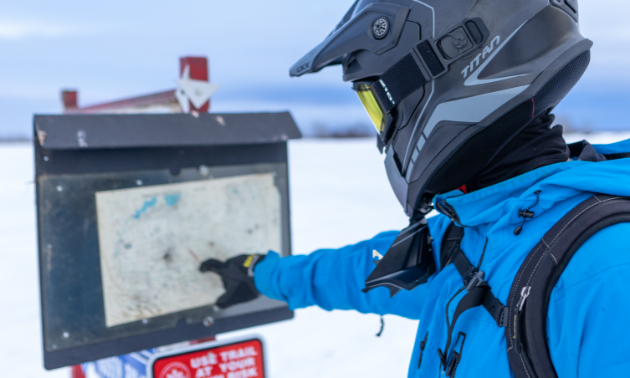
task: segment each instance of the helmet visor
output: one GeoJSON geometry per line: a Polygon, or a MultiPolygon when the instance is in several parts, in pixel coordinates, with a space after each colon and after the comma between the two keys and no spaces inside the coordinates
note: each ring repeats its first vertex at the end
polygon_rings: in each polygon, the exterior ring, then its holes
{"type": "Polygon", "coordinates": [[[381,134],[385,127],[385,123],[386,113],[382,109],[370,85],[366,83],[355,83],[353,87],[376,129],[379,134],[381,134]]]}

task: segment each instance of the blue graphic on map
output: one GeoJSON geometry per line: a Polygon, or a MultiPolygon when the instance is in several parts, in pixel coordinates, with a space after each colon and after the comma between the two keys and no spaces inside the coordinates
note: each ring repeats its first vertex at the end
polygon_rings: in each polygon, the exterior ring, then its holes
{"type": "Polygon", "coordinates": [[[143,205],[141,209],[137,211],[133,217],[135,219],[139,219],[141,215],[145,212],[150,208],[155,206],[157,203],[157,197],[154,197],[149,200],[145,200],[143,205]]]}

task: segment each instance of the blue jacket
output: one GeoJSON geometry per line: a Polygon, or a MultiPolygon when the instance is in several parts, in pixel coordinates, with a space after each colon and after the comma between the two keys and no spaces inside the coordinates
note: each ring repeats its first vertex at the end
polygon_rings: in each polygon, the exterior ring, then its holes
{"type": "MultiPolygon", "coordinates": [[[[571,161],[543,167],[490,187],[468,194],[456,191],[436,197],[435,201],[445,201],[454,208],[466,229],[461,248],[474,266],[478,263],[486,238],[489,242],[481,268],[496,297],[505,304],[515,275],[527,255],[552,225],[575,206],[595,193],[630,196],[630,158],[600,162],[571,161]],[[520,222],[518,211],[535,203],[537,189],[541,191],[534,218],[526,223],[520,235],[516,236],[513,232],[520,222]]],[[[366,278],[373,269],[372,249],[385,253],[399,232],[384,232],[369,240],[335,250],[318,250],[309,255],[281,258],[273,252],[255,268],[255,284],[259,291],[269,297],[285,301],[294,309],[315,305],[327,310],[351,308],[364,313],[391,314],[420,320],[408,373],[409,377],[441,377],[438,348],[444,349],[447,336],[445,313],[446,304],[462,285],[462,279],[452,264],[432,276],[427,283],[411,291],[402,291],[391,299],[386,288],[378,288],[365,294],[361,292],[366,278]],[[427,341],[419,368],[420,344],[426,337],[427,341]]],[[[627,287],[630,276],[630,224],[624,223],[604,229],[589,239],[574,256],[552,292],[547,317],[547,333],[551,356],[559,378],[630,376],[630,329],[625,322],[630,315],[630,292],[627,287]]],[[[498,327],[487,311],[481,306],[463,313],[452,335],[457,336],[460,331],[466,334],[461,361],[457,369],[456,377],[511,377],[503,328],[498,327]]],[[[451,219],[441,214],[429,219],[435,257],[438,262],[442,236],[451,219]]],[[[598,152],[607,154],[630,151],[630,140],[614,144],[594,146],[598,152]]],[[[448,306],[450,320],[465,290],[448,306]]]]}

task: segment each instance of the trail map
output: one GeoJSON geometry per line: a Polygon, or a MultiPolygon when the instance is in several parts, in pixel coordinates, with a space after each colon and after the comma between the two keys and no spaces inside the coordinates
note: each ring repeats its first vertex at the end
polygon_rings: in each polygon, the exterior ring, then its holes
{"type": "Polygon", "coordinates": [[[247,252],[279,251],[281,246],[281,214],[280,195],[271,174],[254,174],[227,178],[97,192],[96,198],[101,267],[105,306],[106,324],[109,327],[170,313],[213,304],[223,292],[220,278],[212,272],[203,274],[198,271],[199,263],[209,258],[223,260],[247,252]]]}

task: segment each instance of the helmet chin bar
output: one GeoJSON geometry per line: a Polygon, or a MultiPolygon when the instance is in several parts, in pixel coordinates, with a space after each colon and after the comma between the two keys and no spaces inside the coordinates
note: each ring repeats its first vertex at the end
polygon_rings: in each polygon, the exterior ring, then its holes
{"type": "Polygon", "coordinates": [[[408,199],[409,189],[409,185],[404,177],[400,173],[398,166],[395,160],[393,148],[390,146],[386,148],[385,167],[389,182],[399,202],[403,207],[407,215],[411,218],[412,222],[416,220],[420,220],[433,209],[432,202],[432,194],[423,193],[418,203],[409,203],[408,199]]]}

